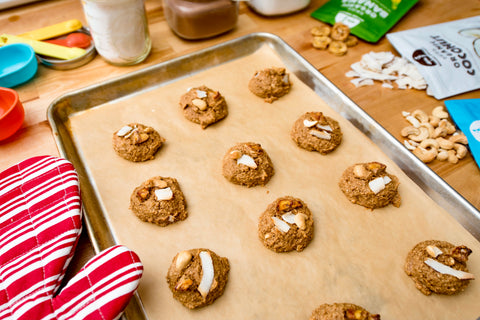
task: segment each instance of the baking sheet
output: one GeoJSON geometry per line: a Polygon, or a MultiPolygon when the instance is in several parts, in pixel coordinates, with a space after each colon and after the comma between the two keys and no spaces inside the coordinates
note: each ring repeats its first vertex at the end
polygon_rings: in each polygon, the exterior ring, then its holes
{"type": "MultiPolygon", "coordinates": [[[[209,66],[195,73],[165,81],[144,91],[137,90],[119,99],[111,99],[107,90],[99,100],[83,91],[63,98],[53,104],[58,114],[51,117],[53,124],[66,126],[67,138],[59,126],[60,146],[88,181],[83,187],[84,195],[96,197],[87,207],[87,222],[100,215],[109,229],[90,228],[94,239],[103,239],[111,231],[112,240],[126,245],[138,253],[145,266],[145,274],[138,289],[148,319],[307,319],[313,309],[321,303],[353,302],[382,315],[382,319],[447,319],[458,318],[473,319],[480,315],[475,297],[479,296],[480,287],[473,281],[465,292],[453,297],[423,296],[403,272],[403,265],[406,254],[417,242],[428,239],[439,239],[470,246],[474,251],[469,262],[469,270],[475,274],[480,272],[479,242],[448,213],[428,196],[375,144],[346,119],[352,116],[337,106],[335,111],[309,82],[301,82],[302,75],[274,45],[261,47],[215,67],[209,66]],[[230,279],[224,295],[209,307],[194,311],[188,310],[173,299],[165,281],[165,276],[173,256],[180,250],[205,246],[230,259],[231,265],[230,279]],[[310,207],[315,219],[315,238],[302,253],[276,254],[266,249],[257,238],[257,218],[270,202],[283,195],[299,196],[310,207]],[[349,203],[337,186],[337,181],[345,168],[355,162],[380,161],[386,163],[389,171],[401,179],[400,193],[403,201],[401,208],[389,207],[372,211],[349,203]],[[139,221],[128,209],[129,196],[135,187],[153,175],[176,176],[186,197],[190,216],[185,221],[163,228],[139,221]],[[277,173],[266,187],[246,188],[230,184],[221,174],[221,158],[230,146],[241,141],[254,141],[262,144],[272,159],[277,173]],[[343,143],[335,152],[326,156],[300,149],[290,140],[289,132],[294,121],[306,111],[322,111],[340,122],[344,135],[343,143]],[[143,163],[131,163],[118,157],[111,147],[111,134],[128,122],[138,122],[154,126],[167,141],[155,160],[143,163]],[[205,130],[183,118],[177,102],[186,89],[202,84],[221,91],[229,106],[229,117],[205,130]],[[272,104],[267,104],[249,92],[246,85],[256,69],[287,64],[287,69],[300,77],[292,76],[293,88],[288,95],[272,104]],[[74,110],[72,102],[80,93],[87,106],[85,111],[74,110]]],[[[373,122],[369,131],[375,133],[376,128],[373,122]]]]}

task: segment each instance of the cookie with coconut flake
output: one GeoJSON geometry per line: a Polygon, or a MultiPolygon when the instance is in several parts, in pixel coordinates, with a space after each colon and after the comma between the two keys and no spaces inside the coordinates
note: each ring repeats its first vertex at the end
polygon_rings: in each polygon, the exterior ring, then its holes
{"type": "Polygon", "coordinates": [[[468,257],[472,251],[465,246],[456,246],[446,241],[428,240],[419,243],[408,253],[404,269],[407,275],[411,277],[415,284],[416,288],[426,295],[429,295],[433,293],[451,295],[463,291],[474,277],[474,275],[469,273],[466,264],[468,257]]]}
{"type": "Polygon", "coordinates": [[[222,166],[222,173],[226,179],[235,184],[251,187],[259,185],[263,185],[267,184],[274,174],[274,168],[271,160],[266,151],[262,148],[260,144],[251,142],[237,144],[228,150],[223,159],[222,166]]]}
{"type": "Polygon", "coordinates": [[[178,183],[175,178],[157,176],[149,179],[144,182],[133,191],[130,198],[130,208],[138,218],[143,221],[153,223],[163,227],[176,222],[187,219],[188,214],[186,210],[186,201],[178,183]]]}
{"type": "Polygon", "coordinates": [[[127,160],[135,162],[145,161],[153,159],[158,150],[161,148],[165,140],[158,132],[151,127],[136,123],[131,123],[121,128],[113,134],[113,148],[117,154],[127,160]]]}
{"type": "Polygon", "coordinates": [[[254,76],[250,80],[248,86],[249,90],[256,95],[264,99],[265,102],[271,103],[276,100],[285,95],[290,91],[292,84],[289,79],[289,75],[284,68],[274,68],[269,68],[255,72],[254,76]]]}
{"type": "Polygon", "coordinates": [[[298,146],[309,151],[316,151],[324,155],[329,153],[336,149],[340,144],[342,140],[342,132],[338,122],[330,117],[324,116],[322,112],[307,112],[296,120],[291,131],[291,137],[298,146]]]}
{"type": "Polygon", "coordinates": [[[277,199],[271,203],[259,218],[258,229],[258,235],[261,242],[269,249],[275,252],[303,251],[312,240],[314,232],[314,225],[312,213],[307,206],[302,200],[290,196],[286,196],[277,199]]]}
{"type": "Polygon", "coordinates": [[[357,305],[350,303],[334,303],[332,304],[323,304],[314,310],[309,320],[380,320],[380,315],[376,314],[372,314],[363,308],[357,305]]]}
{"type": "Polygon", "coordinates": [[[166,279],[174,298],[188,308],[193,309],[203,307],[211,304],[223,294],[227,283],[230,266],[227,258],[218,256],[216,253],[208,249],[199,248],[179,252],[173,259],[168,271],[166,279]]]}
{"type": "Polygon", "coordinates": [[[339,182],[339,187],[348,199],[353,203],[372,209],[384,207],[390,204],[398,208],[402,202],[398,191],[399,181],[397,177],[386,172],[386,165],[378,162],[370,162],[368,163],[359,163],[349,167],[343,172],[339,182]]]}
{"type": "Polygon", "coordinates": [[[182,108],[184,116],[189,120],[193,122],[201,125],[202,129],[204,129],[213,124],[225,118],[228,114],[228,107],[225,99],[219,92],[202,85],[202,86],[189,89],[188,92],[183,95],[180,100],[180,107],[182,108]]]}

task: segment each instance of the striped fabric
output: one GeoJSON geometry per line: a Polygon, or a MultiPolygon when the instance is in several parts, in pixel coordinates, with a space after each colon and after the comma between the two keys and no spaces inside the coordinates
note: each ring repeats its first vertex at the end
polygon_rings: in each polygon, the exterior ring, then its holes
{"type": "Polygon", "coordinates": [[[143,267],[137,255],[124,246],[114,246],[100,253],[90,260],[80,271],[60,292],[56,294],[69,263],[73,256],[75,247],[81,232],[81,205],[78,178],[72,165],[66,160],[49,156],[28,159],[0,173],[0,319],[41,320],[54,319],[63,320],[100,319],[109,320],[116,319],[124,309],[137,287],[143,271],[143,267]]]}

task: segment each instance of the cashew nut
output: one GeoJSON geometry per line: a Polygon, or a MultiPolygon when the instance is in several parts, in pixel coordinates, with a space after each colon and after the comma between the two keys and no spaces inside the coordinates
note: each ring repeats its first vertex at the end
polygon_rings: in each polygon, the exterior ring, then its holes
{"type": "Polygon", "coordinates": [[[428,150],[429,149],[433,148],[438,150],[439,146],[439,142],[438,144],[437,140],[429,138],[424,140],[420,143],[420,147],[421,147],[428,150]]]}
{"type": "Polygon", "coordinates": [[[448,156],[448,151],[443,149],[440,149],[437,154],[436,159],[440,161],[443,161],[447,160],[449,155],[448,156]]]}
{"type": "Polygon", "coordinates": [[[438,126],[438,127],[434,129],[434,133],[432,137],[434,138],[441,137],[446,137],[447,135],[447,129],[444,127],[438,126]]]}
{"type": "Polygon", "coordinates": [[[465,145],[468,144],[468,141],[466,136],[462,133],[454,135],[453,134],[450,138],[449,136],[449,140],[455,143],[460,143],[465,145]]]}
{"type": "Polygon", "coordinates": [[[410,140],[404,140],[404,144],[407,149],[413,151],[419,144],[417,142],[410,140]]]}
{"type": "Polygon", "coordinates": [[[455,143],[447,139],[440,137],[439,137],[435,139],[438,143],[440,148],[444,149],[445,150],[449,150],[453,148],[454,144],[455,143]]]}
{"type": "Polygon", "coordinates": [[[456,157],[456,153],[455,150],[450,150],[446,151],[448,152],[448,159],[447,159],[450,163],[454,164],[458,163],[459,160],[457,156],[456,157]]]}
{"type": "Polygon", "coordinates": [[[462,159],[466,156],[468,151],[466,147],[465,146],[461,144],[455,143],[453,147],[453,148],[456,152],[456,156],[458,159],[462,159]]]}
{"type": "Polygon", "coordinates": [[[424,126],[422,126],[418,128],[420,132],[417,135],[413,134],[408,135],[408,138],[414,141],[419,142],[420,142],[430,137],[428,129],[424,126]]]}
{"type": "Polygon", "coordinates": [[[438,125],[438,126],[446,129],[448,135],[449,134],[453,134],[456,130],[455,126],[452,123],[445,119],[441,119],[438,125]]]}
{"type": "Polygon", "coordinates": [[[420,134],[420,130],[419,129],[412,126],[408,126],[408,127],[403,128],[401,132],[401,135],[405,137],[411,135],[416,135],[420,134]]]}
{"type": "Polygon", "coordinates": [[[421,123],[427,123],[429,119],[428,120],[428,115],[422,110],[418,109],[414,111],[413,111],[411,115],[415,118],[421,123]]]}
{"type": "Polygon", "coordinates": [[[429,133],[429,137],[433,137],[435,133],[435,128],[431,124],[427,122],[428,123],[421,123],[420,126],[423,127],[427,128],[429,133]]]}
{"type": "Polygon", "coordinates": [[[448,113],[445,111],[444,110],[443,106],[437,106],[439,107],[435,107],[432,112],[432,115],[441,119],[445,119],[448,118],[448,113]]]}
{"type": "Polygon", "coordinates": [[[413,149],[413,154],[419,158],[419,159],[425,163],[428,163],[432,161],[436,158],[438,151],[437,153],[437,149],[432,148],[428,149],[423,148],[419,146],[414,151],[413,149]]]}
{"type": "Polygon", "coordinates": [[[411,115],[409,116],[407,116],[406,119],[409,123],[410,122],[414,127],[418,128],[420,125],[420,121],[416,118],[411,115]]]}
{"type": "Polygon", "coordinates": [[[433,126],[435,127],[439,125],[440,120],[441,119],[435,116],[431,115],[430,117],[429,115],[429,123],[433,126]]]}

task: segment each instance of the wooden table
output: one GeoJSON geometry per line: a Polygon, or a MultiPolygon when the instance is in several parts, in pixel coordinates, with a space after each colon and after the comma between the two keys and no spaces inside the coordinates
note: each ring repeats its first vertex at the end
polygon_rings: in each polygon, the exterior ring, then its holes
{"type": "MultiPolygon", "coordinates": [[[[144,62],[138,65],[129,67],[118,67],[108,64],[99,56],[86,65],[76,69],[65,71],[58,71],[39,66],[38,72],[33,80],[16,88],[27,112],[25,121],[21,129],[12,137],[0,143],[0,171],[29,157],[40,155],[59,155],[46,116],[46,111],[51,102],[64,93],[96,83],[164,61],[234,38],[254,32],[270,32],[279,36],[296,50],[355,102],[398,139],[403,141],[399,131],[407,124],[400,112],[421,109],[429,113],[435,106],[443,105],[443,101],[439,101],[427,95],[425,91],[409,90],[394,90],[383,88],[379,85],[356,88],[345,75],[351,64],[360,60],[362,55],[371,51],[388,51],[397,53],[384,36],[376,45],[361,41],[359,45],[349,50],[347,56],[337,57],[327,52],[314,49],[311,45],[311,37],[309,29],[321,23],[309,16],[312,11],[327,2],[327,0],[312,0],[308,8],[295,14],[279,17],[263,17],[252,12],[245,3],[240,2],[240,14],[238,24],[235,30],[215,38],[201,41],[185,41],[175,36],[169,28],[165,19],[161,0],[145,0],[150,32],[153,43],[152,52],[144,62]]],[[[0,33],[18,34],[74,18],[86,23],[80,0],[52,0],[38,2],[0,12],[0,33]]],[[[476,0],[464,0],[460,6],[456,1],[442,0],[420,0],[413,8],[390,32],[393,32],[480,15],[480,2],[476,0]]],[[[435,161],[428,165],[474,206],[480,210],[480,171],[470,155],[457,164],[435,161]]],[[[83,233],[74,259],[69,270],[71,274],[76,273],[93,254],[93,250],[87,236],[83,233]]],[[[455,99],[480,98],[479,90],[456,96],[455,99]]]]}

